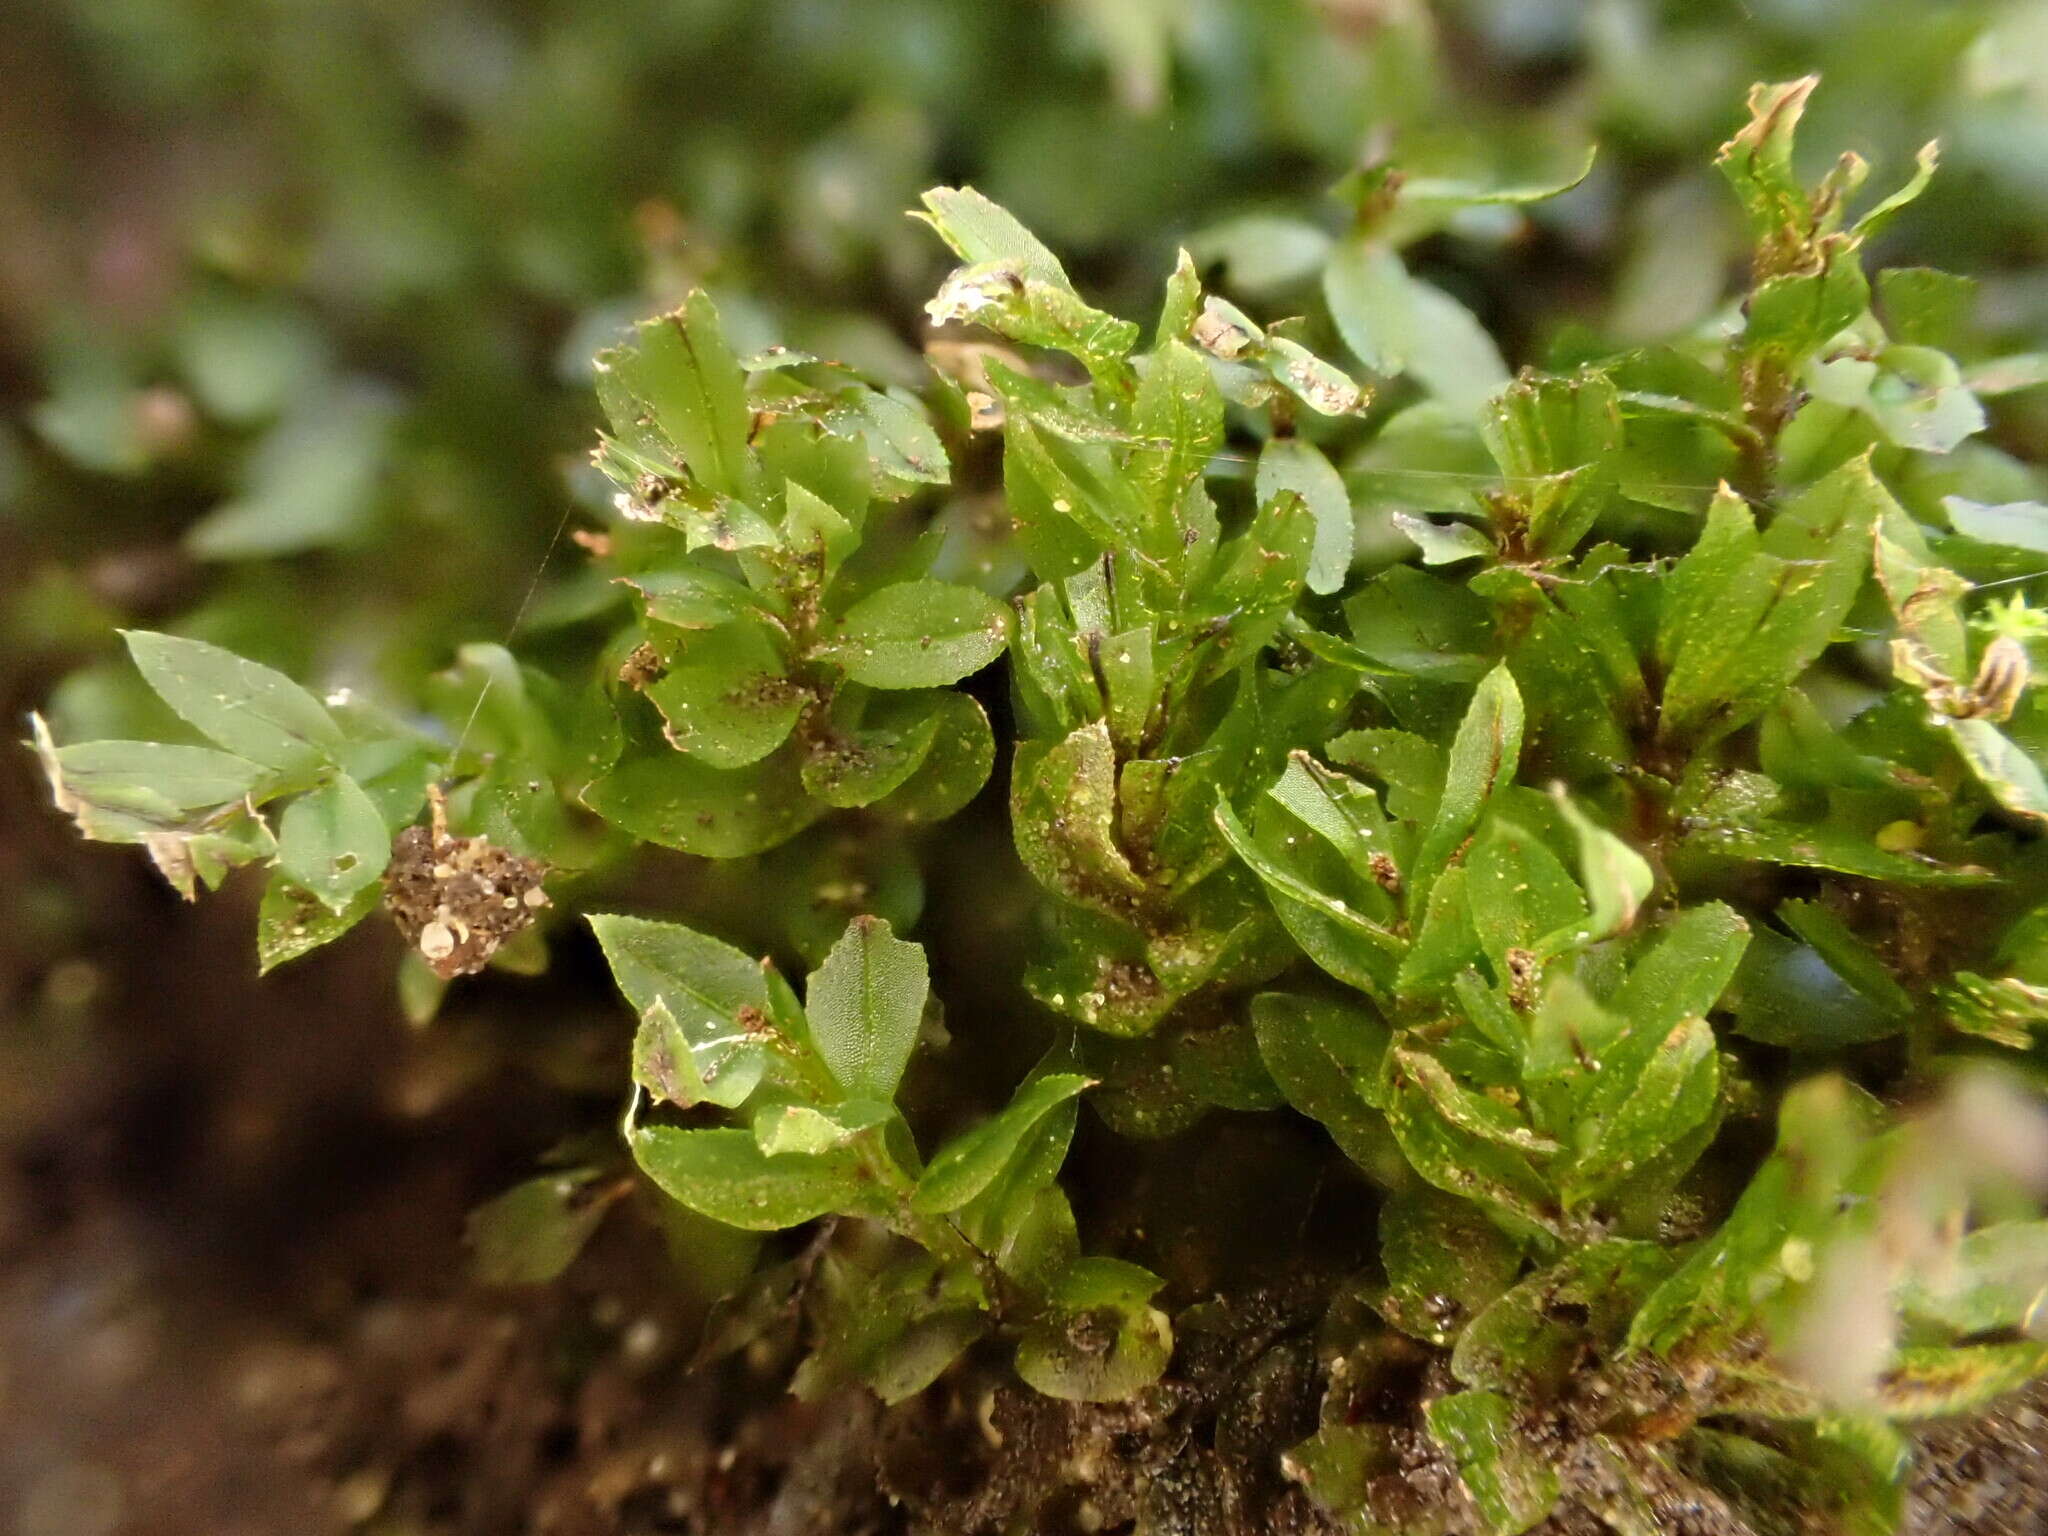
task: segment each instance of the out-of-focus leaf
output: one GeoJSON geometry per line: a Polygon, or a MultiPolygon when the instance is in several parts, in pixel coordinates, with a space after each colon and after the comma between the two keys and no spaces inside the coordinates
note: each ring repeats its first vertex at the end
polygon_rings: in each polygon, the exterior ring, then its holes
{"type": "Polygon", "coordinates": [[[1350,497],[1333,466],[1311,442],[1295,437],[1270,439],[1260,454],[1255,488],[1261,502],[1268,502],[1287,490],[1299,494],[1315,521],[1316,533],[1306,582],[1311,592],[1328,593],[1341,588],[1352,561],[1354,530],[1350,497]]]}
{"type": "Polygon", "coordinates": [[[1437,288],[1410,275],[1396,251],[1356,235],[1338,244],[1323,272],[1324,293],[1332,317],[1345,342],[1370,371],[1390,376],[1409,373],[1431,394],[1459,412],[1473,411],[1510,379],[1494,341],[1461,303],[1437,288]]]}
{"type": "Polygon", "coordinates": [[[366,385],[313,396],[270,432],[248,463],[240,493],[213,509],[185,532],[185,546],[200,558],[226,560],[278,556],[335,545],[364,533],[374,512],[379,479],[388,458],[397,405],[385,392],[366,385]]]}
{"type": "Polygon", "coordinates": [[[478,1279],[489,1285],[540,1285],[556,1278],[573,1262],[602,1220],[609,1202],[588,1197],[588,1187],[596,1175],[586,1169],[544,1175],[521,1183],[471,1212],[466,1236],[472,1250],[472,1265],[478,1279]]]}

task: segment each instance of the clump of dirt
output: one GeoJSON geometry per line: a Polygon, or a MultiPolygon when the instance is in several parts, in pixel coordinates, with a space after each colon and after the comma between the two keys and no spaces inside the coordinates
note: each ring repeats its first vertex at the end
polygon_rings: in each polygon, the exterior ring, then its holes
{"type": "Polygon", "coordinates": [[[444,981],[480,972],[503,944],[532,925],[541,910],[551,903],[542,885],[547,866],[497,846],[484,837],[455,837],[448,830],[444,799],[437,785],[431,792],[432,825],[407,827],[395,837],[384,881],[384,904],[406,940],[444,981]]]}

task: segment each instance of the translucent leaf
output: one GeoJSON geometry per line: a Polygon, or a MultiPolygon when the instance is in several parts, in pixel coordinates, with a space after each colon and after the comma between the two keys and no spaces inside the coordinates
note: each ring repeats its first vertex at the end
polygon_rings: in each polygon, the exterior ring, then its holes
{"type": "Polygon", "coordinates": [[[1812,360],[1804,371],[1805,386],[1814,398],[1861,413],[1894,445],[1936,454],[1948,453],[1987,425],[1983,408],[1965,385],[1956,362],[1946,354],[1926,346],[1892,345],[1872,357],[1853,356],[1812,360]]]}
{"type": "Polygon", "coordinates": [[[1894,978],[1882,958],[1860,939],[1834,909],[1818,902],[1794,899],[1780,903],[1776,916],[1819,955],[1829,969],[1866,1000],[1892,1019],[1904,1020],[1912,1015],[1915,1005],[1912,996],[1894,978]]]}
{"type": "Polygon", "coordinates": [[[2032,352],[2004,357],[1972,365],[1965,370],[1964,384],[1980,398],[1995,397],[2037,388],[2048,383],[2048,352],[2032,352]]]}
{"type": "Polygon", "coordinates": [[[1341,417],[1361,413],[1370,402],[1371,394],[1347,374],[1290,339],[1276,334],[1270,336],[1263,357],[1268,374],[1318,414],[1328,417],[1341,417]]]}
{"type": "Polygon", "coordinates": [[[1660,731],[1668,738],[1719,735],[1749,721],[1775,700],[1836,637],[1868,569],[1873,528],[1896,504],[1873,476],[1867,459],[1855,459],[1787,503],[1766,535],[1758,536],[1750,509],[1731,493],[1716,497],[1701,539],[1668,576],[1657,648],[1667,667],[1660,731]]]}
{"type": "Polygon", "coordinates": [[[1496,790],[1513,779],[1520,760],[1524,722],[1523,703],[1514,679],[1503,662],[1483,678],[1454,738],[1449,755],[1444,786],[1435,817],[1417,856],[1418,891],[1425,889],[1430,875],[1444,867],[1479,819],[1480,812],[1496,790]]]}
{"type": "MultiPolygon", "coordinates": [[[[1224,442],[1224,403],[1208,363],[1183,340],[1169,338],[1150,356],[1140,360],[1136,395],[1131,408],[1131,427],[1139,440],[1126,461],[1128,475],[1139,487],[1151,510],[1149,521],[1155,541],[1163,530],[1171,543],[1181,543],[1182,503],[1201,483],[1210,460],[1224,442]]],[[[1166,557],[1175,551],[1154,544],[1153,553],[1166,557]]]]}
{"type": "Polygon", "coordinates": [[[960,1266],[944,1268],[925,1254],[905,1254],[875,1271],[859,1257],[827,1253],[813,1272],[805,1299],[816,1333],[814,1345],[797,1369],[790,1391],[808,1403],[856,1381],[867,1384],[885,1403],[895,1403],[924,1390],[987,1326],[980,1287],[960,1266]]]}
{"type": "Polygon", "coordinates": [[[1379,1116],[1368,1106],[1367,1095],[1375,1092],[1390,1031],[1380,1019],[1363,1009],[1324,999],[1280,993],[1263,993],[1254,999],[1251,1008],[1259,1051],[1269,1073],[1295,1109],[1324,1125],[1340,1148],[1354,1162],[1371,1171],[1383,1167],[1389,1143],[1379,1116]]]}
{"type": "Polygon", "coordinates": [[[931,745],[909,778],[875,805],[875,811],[907,827],[925,826],[950,817],[966,806],[988,781],[996,751],[992,730],[981,704],[964,693],[948,691],[938,694],[933,708],[937,721],[931,745]]]}
{"type": "Polygon", "coordinates": [[[1587,1353],[1607,1354],[1621,1338],[1642,1299],[1672,1270],[1673,1258],[1659,1243],[1607,1240],[1590,1244],[1508,1290],[1467,1327],[1458,1340],[1451,1359],[1452,1374],[1466,1386],[1501,1391],[1521,1400],[1545,1396],[1563,1387],[1587,1353]]]}
{"type": "Polygon", "coordinates": [[[379,478],[386,466],[396,405],[387,392],[361,384],[353,389],[328,391],[301,405],[265,437],[248,461],[238,494],[216,507],[186,531],[184,545],[203,559],[249,559],[287,554],[339,544],[362,532],[374,513],[379,478]]]}
{"type": "Polygon", "coordinates": [[[1189,239],[1189,251],[1198,265],[1204,269],[1220,264],[1224,269],[1222,287],[1252,294],[1307,279],[1320,269],[1331,246],[1329,234],[1317,225],[1273,214],[1252,212],[1198,232],[1189,239]]]}
{"type": "Polygon", "coordinates": [[[1332,318],[1346,344],[1369,370],[1388,376],[1410,373],[1427,391],[1458,413],[1474,412],[1510,378],[1496,344],[1466,307],[1439,289],[1410,275],[1395,250],[1359,235],[1338,244],[1323,272],[1324,295],[1332,318]]]}
{"type": "Polygon", "coordinates": [[[1896,341],[1920,346],[1949,347],[1964,329],[1977,299],[1978,285],[1974,279],[1925,267],[1886,268],[1877,274],[1876,291],[1887,334],[1896,341]]]}
{"type": "Polygon", "coordinates": [[[1423,516],[1402,512],[1391,513],[1392,523],[1419,548],[1423,565],[1430,566],[1452,564],[1468,559],[1492,557],[1496,552],[1494,541],[1476,528],[1455,521],[1440,523],[1423,516]]]}
{"type": "Polygon", "coordinates": [[[618,578],[641,594],[648,619],[679,629],[704,631],[745,617],[757,610],[759,601],[743,583],[693,562],[667,569],[657,568],[618,578]]]}
{"type": "Polygon", "coordinates": [[[640,689],[663,715],[670,744],[716,769],[736,769],[757,762],[785,742],[811,695],[785,675],[785,665],[764,627],[756,622],[741,622],[683,635],[673,661],[640,689]]]}
{"type": "Polygon", "coordinates": [[[1008,262],[1021,274],[1055,286],[1071,286],[1058,259],[1008,212],[970,187],[939,187],[922,194],[927,213],[922,216],[964,263],[1008,262]]]}
{"type": "Polygon", "coordinates": [[[1522,1250],[1474,1204],[1425,1186],[1395,1192],[1384,1199],[1378,1221],[1380,1253],[1389,1284],[1376,1309],[1393,1325],[1412,1336],[1437,1345],[1449,1345],[1466,1324],[1509,1288],[1521,1266],[1522,1250]]]}
{"type": "Polygon", "coordinates": [[[860,728],[844,730],[832,725],[805,741],[801,775],[806,790],[833,807],[864,807],[893,793],[916,775],[931,753],[950,717],[949,694],[917,692],[881,695],[862,712],[860,728]]]}
{"type": "Polygon", "coordinates": [[[1214,815],[1223,839],[1266,887],[1277,913],[1311,959],[1335,976],[1371,994],[1384,994],[1392,969],[1406,948],[1397,933],[1343,894],[1321,887],[1296,859],[1276,851],[1246,828],[1225,799],[1219,798],[1214,815]]]}
{"type": "Polygon", "coordinates": [[[169,823],[192,812],[232,804],[255,791],[267,775],[262,766],[242,757],[208,748],[151,742],[92,740],[57,748],[40,716],[30,719],[35,740],[58,805],[76,817],[87,836],[102,837],[114,827],[100,825],[113,820],[132,819],[169,823]]]}
{"type": "Polygon", "coordinates": [[[1916,157],[1914,170],[1906,183],[1861,215],[1852,228],[1851,235],[1857,240],[1866,240],[1874,236],[1902,210],[1918,199],[1930,182],[1938,167],[1939,159],[1939,144],[1931,141],[1922,146],[1916,157]]]}
{"type": "Polygon", "coordinates": [[[1697,1016],[1672,1027],[1637,1071],[1602,1072],[1574,1130],[1578,1154],[1558,1178],[1567,1207],[1580,1207],[1608,1192],[1668,1151],[1714,1113],[1721,1083],[1713,1031],[1697,1016]]]}
{"type": "Polygon", "coordinates": [[[1396,994],[1403,999],[1428,998],[1454,985],[1458,976],[1484,956],[1474,922],[1468,888],[1469,870],[1463,862],[1450,866],[1428,886],[1428,896],[1410,948],[1402,960],[1396,979],[1396,994]]]}
{"type": "Polygon", "coordinates": [[[1570,552],[1590,530],[1612,495],[1614,479],[1610,460],[1622,443],[1619,397],[1613,381],[1602,372],[1584,371],[1569,377],[1546,377],[1526,373],[1492,398],[1480,416],[1481,433],[1525,522],[1520,537],[1535,555],[1560,555],[1570,552]]]}
{"type": "Polygon", "coordinates": [[[1008,260],[963,266],[948,277],[925,309],[935,324],[954,322],[978,324],[1024,344],[1068,352],[1100,377],[1113,378],[1122,373],[1126,357],[1139,340],[1139,327],[1086,304],[1068,285],[1048,283],[1021,271],[1008,260]]]}
{"type": "Polygon", "coordinates": [[[706,294],[693,291],[677,313],[637,325],[634,346],[599,356],[597,368],[615,373],[628,390],[651,411],[655,423],[680,452],[691,473],[711,492],[745,500],[754,478],[747,444],[753,419],[746,400],[745,377],[725,339],[716,309],[706,294]]]}
{"type": "Polygon", "coordinates": [[[1516,971],[1518,959],[1526,967],[1549,957],[1549,941],[1554,934],[1575,935],[1585,926],[1586,901],[1560,861],[1540,839],[1498,815],[1490,819],[1468,854],[1466,888],[1474,928],[1497,977],[1504,982],[1516,971]]]}
{"type": "Polygon", "coordinates": [[[866,451],[870,469],[879,479],[878,492],[897,500],[919,485],[944,485],[950,482],[951,463],[926,411],[899,391],[884,393],[862,387],[823,417],[820,424],[829,432],[859,444],[866,451]]]}
{"type": "Polygon", "coordinates": [[[1788,1241],[1803,1239],[1809,1264],[1812,1242],[1840,1220],[1842,1189],[1867,1141],[1873,1116],[1873,1103],[1838,1077],[1809,1080],[1787,1092],[1780,1104],[1778,1148],[1756,1173],[1722,1226],[1646,1299],[1630,1326],[1628,1345],[1670,1355],[1681,1348],[1713,1351],[1754,1326],[1758,1307],[1787,1283],[1788,1241]]]}
{"type": "Polygon", "coordinates": [[[1513,1107],[1461,1084],[1444,1064],[1426,1051],[1397,1045],[1391,1053],[1391,1068],[1397,1075],[1397,1086],[1412,1085],[1447,1125],[1468,1136],[1546,1158],[1562,1150],[1557,1142],[1531,1129],[1513,1107]]]}
{"type": "Polygon", "coordinates": [[[1815,74],[1791,82],[1752,86],[1748,100],[1749,121],[1718,153],[1716,163],[1735,188],[1750,217],[1753,230],[1761,239],[1804,226],[1809,213],[1808,199],[1795,174],[1792,159],[1796,132],[1810,94],[1820,81],[1815,74]]]}
{"type": "Polygon", "coordinates": [[[1817,270],[1791,272],[1766,279],[1755,288],[1749,300],[1745,340],[1747,350],[1772,358],[1788,369],[1797,369],[1816,351],[1857,321],[1869,304],[1869,291],[1859,258],[1853,251],[1838,251],[1817,270]]]}
{"type": "Polygon", "coordinates": [[[659,746],[653,753],[628,755],[581,790],[580,799],[592,812],[641,839],[710,858],[735,858],[776,846],[796,834],[823,813],[825,807],[805,793],[796,759],[786,750],[741,769],[720,769],[659,746]]]}
{"type": "Polygon", "coordinates": [[[858,1099],[823,1108],[797,1103],[767,1104],[758,1109],[751,1124],[754,1138],[761,1151],[772,1157],[788,1154],[807,1155],[825,1152],[845,1145],[864,1132],[887,1123],[895,1113],[891,1105],[883,1101],[858,1099]]]}
{"type": "Polygon", "coordinates": [[[1555,1234],[1559,1229],[1555,1198],[1523,1152],[1494,1140],[1470,1134],[1448,1123],[1418,1086],[1397,1081],[1386,1103],[1387,1120],[1408,1162],[1421,1179],[1448,1193],[1486,1204],[1531,1227],[1555,1234]]]}
{"type": "Polygon", "coordinates": [[[1399,183],[1399,195],[1404,202],[1448,203],[1463,206],[1527,205],[1556,197],[1580,185],[1590,174],[1597,157],[1598,147],[1590,145],[1578,170],[1562,181],[1494,187],[1454,178],[1414,176],[1399,183]]]}
{"type": "Polygon", "coordinates": [[[1145,883],[1132,867],[1116,836],[1117,799],[1114,755],[1106,721],[1097,721],[1046,747],[1031,743],[1019,751],[1012,783],[1012,820],[1017,849],[1026,867],[1042,885],[1118,917],[1145,891],[1145,883]]]}
{"type": "Polygon", "coordinates": [[[2048,555],[2048,504],[2031,501],[1989,505],[1958,496],[1944,498],[1943,505],[1954,531],[1979,542],[2048,555]]]}
{"type": "Polygon", "coordinates": [[[1997,726],[1984,719],[1960,719],[1945,723],[1966,763],[2002,808],[2036,825],[2048,824],[2048,780],[2032,756],[1997,726]]]}
{"type": "Polygon", "coordinates": [[[1655,874],[1645,859],[1625,841],[1587,817],[1560,787],[1555,794],[1561,813],[1573,831],[1579,846],[1580,880],[1591,902],[1586,925],[1571,936],[1571,943],[1593,942],[1613,937],[1630,927],[1655,886],[1655,874]]]}
{"type": "Polygon", "coordinates": [[[2017,1051],[2030,1048],[2035,1032],[2048,1024],[2048,989],[2013,977],[1988,978],[1969,971],[1957,971],[1950,981],[1932,990],[1931,1000],[1951,1027],[2017,1051]]]}

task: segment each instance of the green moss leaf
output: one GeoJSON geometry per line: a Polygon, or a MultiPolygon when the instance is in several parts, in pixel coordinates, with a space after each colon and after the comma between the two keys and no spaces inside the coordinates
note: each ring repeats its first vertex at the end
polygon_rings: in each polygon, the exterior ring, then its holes
{"type": "Polygon", "coordinates": [[[1437,1345],[1451,1344],[1461,1330],[1509,1288],[1521,1267],[1522,1249],[1475,1204],[1426,1187],[1394,1192],[1382,1204],[1378,1225],[1380,1252],[1389,1283],[1376,1307],[1388,1322],[1412,1336],[1437,1345]]]}
{"type": "Polygon", "coordinates": [[[664,1193],[701,1215],[744,1230],[767,1231],[791,1227],[828,1212],[876,1215],[883,1209],[879,1191],[858,1157],[847,1147],[820,1153],[769,1155],[759,1148],[751,1131],[739,1129],[685,1130],[667,1126],[636,1128],[630,1143],[637,1163],[664,1193]]]}
{"type": "Polygon", "coordinates": [[[888,921],[877,917],[856,917],[810,980],[805,1006],[815,1048],[848,1096],[884,1101],[891,1100],[915,1044],[930,986],[922,947],[896,939],[888,921]]]}
{"type": "Polygon", "coordinates": [[[1161,1376],[1172,1353],[1172,1333],[1166,1314],[1147,1304],[1162,1282],[1158,1277],[1134,1265],[1106,1258],[1086,1258],[1077,1262],[1061,1279],[1053,1293],[1054,1311],[1028,1325],[1017,1349],[1016,1370],[1028,1385],[1050,1396],[1077,1401],[1098,1402],[1124,1400],[1161,1376]]]}
{"type": "Polygon", "coordinates": [[[333,910],[316,894],[293,881],[282,869],[274,871],[265,887],[258,913],[257,928],[258,971],[261,975],[339,939],[377,908],[381,891],[375,882],[364,885],[339,911],[333,910]]]}
{"type": "Polygon", "coordinates": [[[226,751],[280,772],[301,772],[330,757],[343,743],[341,730],[318,700],[281,673],[207,643],[153,632],[132,630],[122,634],[144,679],[174,712],[226,751]]]}
{"type": "Polygon", "coordinates": [[[589,919],[620,989],[643,1019],[634,1052],[635,1077],[653,1096],[686,1105],[702,1100],[728,1107],[742,1103],[760,1083],[766,1069],[770,997],[761,964],[738,950],[680,925],[627,916],[600,914],[589,919]]]}
{"type": "Polygon", "coordinates": [[[724,336],[716,308],[705,293],[692,292],[678,312],[637,326],[634,345],[600,356],[597,368],[613,373],[637,401],[642,402],[663,434],[675,445],[692,474],[711,493],[745,500],[755,479],[747,443],[753,419],[746,400],[745,378],[724,336]]]}
{"type": "Polygon", "coordinates": [[[1427,1421],[1431,1436],[1450,1453],[1492,1536],[1517,1536],[1546,1517],[1562,1495],[1560,1472],[1516,1425],[1514,1403],[1494,1392],[1462,1392],[1439,1398],[1428,1404],[1427,1421]]]}
{"type": "Polygon", "coordinates": [[[872,687],[892,689],[939,687],[979,670],[1000,655],[1007,642],[1010,614],[1003,603],[974,588],[929,579],[892,584],[868,595],[848,610],[818,654],[842,667],[853,680],[872,687]]]}
{"type": "Polygon", "coordinates": [[[283,812],[278,837],[278,863],[286,873],[337,913],[345,911],[360,892],[376,883],[389,861],[392,835],[373,801],[351,776],[337,772],[329,782],[294,799],[283,812]]]}
{"type": "Polygon", "coordinates": [[[989,1186],[1025,1148],[1032,1134],[1056,1108],[1091,1086],[1091,1079],[1074,1073],[1052,1073],[1026,1081],[1005,1109],[973,1129],[954,1139],[934,1155],[918,1182],[912,1198],[912,1209],[927,1215],[940,1215],[960,1208],[989,1186]]]}
{"type": "Polygon", "coordinates": [[[1260,454],[1256,475],[1256,493],[1262,504],[1289,490],[1301,496],[1315,524],[1313,551],[1306,581],[1311,592],[1328,593],[1342,587],[1353,556],[1354,524],[1350,498],[1341,478],[1316,446],[1301,437],[1283,437],[1269,440],[1260,454]]]}

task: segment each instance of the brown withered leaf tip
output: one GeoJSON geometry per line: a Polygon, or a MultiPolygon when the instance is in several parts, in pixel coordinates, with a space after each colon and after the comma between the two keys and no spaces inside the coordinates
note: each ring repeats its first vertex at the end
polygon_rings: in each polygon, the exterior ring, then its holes
{"type": "Polygon", "coordinates": [[[445,801],[437,785],[431,792],[432,826],[411,826],[397,834],[384,880],[384,906],[411,945],[443,980],[480,971],[503,944],[533,923],[540,910],[550,904],[542,885],[548,866],[494,845],[485,837],[455,837],[447,831],[445,801]]]}

